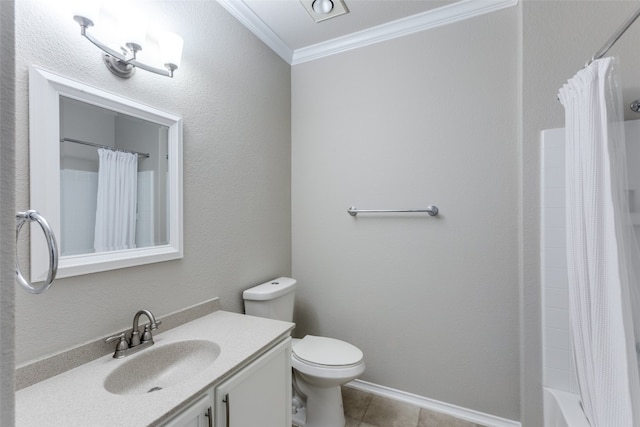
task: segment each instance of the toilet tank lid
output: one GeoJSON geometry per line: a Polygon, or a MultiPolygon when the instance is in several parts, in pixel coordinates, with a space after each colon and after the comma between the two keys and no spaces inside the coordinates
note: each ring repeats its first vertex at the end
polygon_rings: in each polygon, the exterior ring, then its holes
{"type": "Polygon", "coordinates": [[[294,291],[297,282],[295,279],[284,277],[280,277],[269,281],[248,289],[243,292],[243,299],[246,300],[257,300],[256,301],[273,299],[294,291]]]}

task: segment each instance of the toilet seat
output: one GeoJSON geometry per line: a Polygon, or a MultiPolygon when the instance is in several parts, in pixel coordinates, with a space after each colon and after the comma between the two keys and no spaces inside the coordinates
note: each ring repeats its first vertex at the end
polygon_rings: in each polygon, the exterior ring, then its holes
{"type": "Polygon", "coordinates": [[[294,340],[292,352],[292,358],[301,363],[322,368],[343,368],[357,366],[363,361],[363,354],[361,350],[349,343],[337,339],[331,338],[308,335],[300,340],[294,340]]]}
{"type": "Polygon", "coordinates": [[[291,365],[294,370],[294,377],[300,375],[308,381],[313,382],[316,386],[327,387],[336,387],[360,376],[365,371],[365,364],[362,352],[356,347],[343,341],[325,337],[307,336],[302,339],[294,339],[291,356],[291,365]]]}

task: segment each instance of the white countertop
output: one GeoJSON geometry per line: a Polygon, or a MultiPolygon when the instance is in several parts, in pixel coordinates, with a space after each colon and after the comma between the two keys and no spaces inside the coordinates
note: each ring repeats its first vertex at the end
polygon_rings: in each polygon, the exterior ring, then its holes
{"type": "Polygon", "coordinates": [[[289,335],[294,325],[290,323],[221,311],[216,312],[154,336],[155,345],[122,359],[114,359],[110,354],[16,392],[16,426],[62,426],[66,427],[81,426],[102,426],[137,427],[149,425],[165,420],[173,409],[236,371],[256,357],[265,349],[289,335]],[[216,360],[199,374],[163,390],[139,395],[117,395],[106,391],[103,385],[106,377],[116,368],[151,349],[174,342],[192,339],[210,340],[218,344],[221,350],[216,360]]]}

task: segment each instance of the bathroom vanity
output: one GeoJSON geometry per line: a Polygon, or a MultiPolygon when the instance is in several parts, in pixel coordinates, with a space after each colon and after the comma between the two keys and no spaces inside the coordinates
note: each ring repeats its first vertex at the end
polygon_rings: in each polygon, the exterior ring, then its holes
{"type": "Polygon", "coordinates": [[[154,345],[135,354],[121,359],[116,359],[110,354],[16,392],[16,423],[17,427],[50,425],[69,426],[168,426],[172,427],[195,426],[279,427],[291,424],[290,412],[291,398],[291,337],[292,323],[220,311],[215,312],[156,335],[154,345]]]}
{"type": "Polygon", "coordinates": [[[291,425],[290,407],[291,403],[290,388],[291,381],[290,356],[291,339],[286,339],[273,347],[260,357],[219,385],[211,388],[195,398],[187,407],[161,426],[166,427],[209,427],[213,425],[223,427],[271,426],[276,427],[291,425]]]}

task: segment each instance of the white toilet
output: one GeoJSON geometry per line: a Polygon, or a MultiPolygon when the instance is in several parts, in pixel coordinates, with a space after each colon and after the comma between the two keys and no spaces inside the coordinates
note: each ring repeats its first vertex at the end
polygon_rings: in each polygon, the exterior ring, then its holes
{"type": "MultiPolygon", "coordinates": [[[[340,386],[358,377],[364,372],[365,366],[362,351],[350,344],[336,339],[308,335],[301,339],[294,339],[292,348],[293,386],[293,424],[302,427],[344,427],[345,420],[340,386]]],[[[256,316],[288,321],[293,321],[294,295],[296,279],[281,277],[243,291],[243,296],[246,314],[256,316]]]]}

